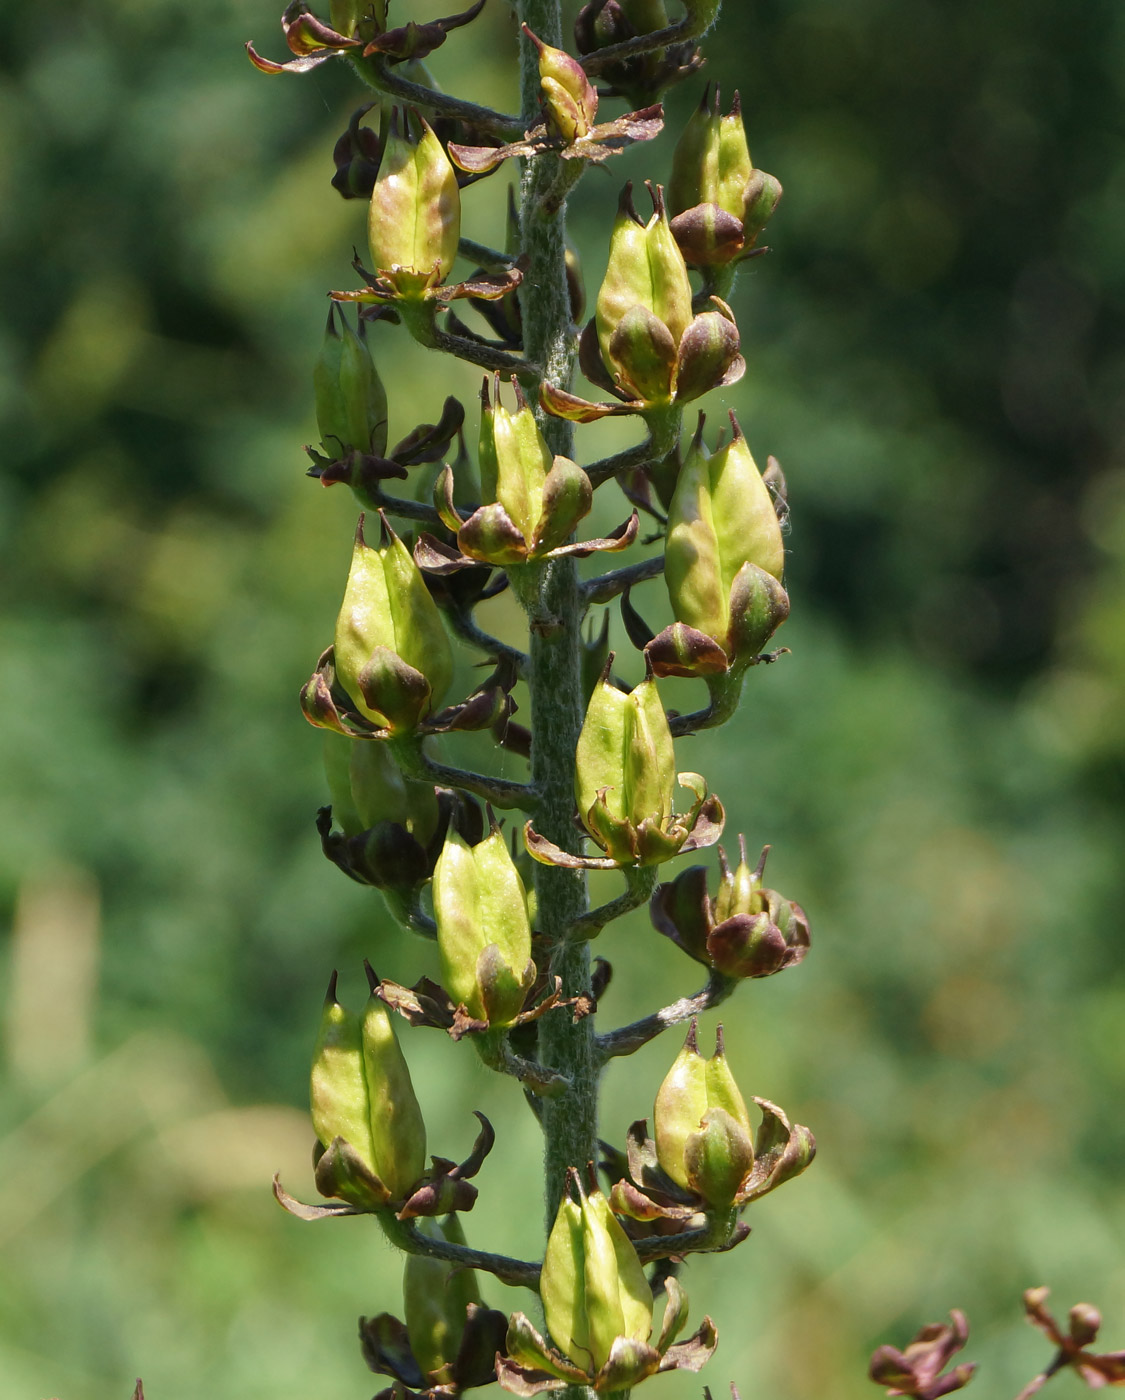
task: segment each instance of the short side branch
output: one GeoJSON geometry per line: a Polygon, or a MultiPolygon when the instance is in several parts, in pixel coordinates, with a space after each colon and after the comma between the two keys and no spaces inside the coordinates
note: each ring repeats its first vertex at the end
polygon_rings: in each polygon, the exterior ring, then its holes
{"type": "Polygon", "coordinates": [[[357,72],[366,83],[378,91],[397,98],[401,101],[452,119],[462,120],[482,130],[509,140],[521,136],[525,127],[520,118],[441,93],[406,79],[394,72],[385,60],[376,55],[368,59],[358,58],[352,60],[357,72]]]}
{"type": "Polygon", "coordinates": [[[597,1038],[597,1050],[602,1063],[613,1057],[632,1054],[665,1030],[717,1006],[729,997],[737,985],[737,980],[713,970],[706,986],[694,996],[682,998],[644,1018],[597,1038]]]}
{"type": "Polygon", "coordinates": [[[399,1221],[385,1215],[380,1217],[385,1232],[390,1242],[406,1252],[443,1260],[463,1267],[482,1270],[492,1274],[507,1285],[524,1287],[538,1293],[541,1265],[479,1250],[421,1234],[413,1221],[399,1221]]]}
{"type": "Polygon", "coordinates": [[[664,555],[660,554],[590,579],[581,586],[582,599],[586,605],[606,603],[623,593],[626,588],[661,575],[664,569],[664,555]]]}

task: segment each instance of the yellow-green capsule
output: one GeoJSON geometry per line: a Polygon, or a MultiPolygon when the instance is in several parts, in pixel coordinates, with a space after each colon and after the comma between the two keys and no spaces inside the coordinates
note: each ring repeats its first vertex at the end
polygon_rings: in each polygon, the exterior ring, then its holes
{"type": "Polygon", "coordinates": [[[351,569],[336,627],[335,664],[337,677],[359,710],[374,723],[398,731],[409,731],[445,695],[452,678],[452,653],[440,614],[410,553],[382,516],[382,541],[376,549],[366,543],[361,515],[356,534],[351,569]]]}
{"type": "Polygon", "coordinates": [[[371,1113],[364,1062],[361,1018],[346,1010],[335,998],[336,979],[334,974],[322,1013],[310,1076],[310,1103],[313,1126],[321,1145],[328,1147],[337,1136],[347,1141],[370,1169],[374,1170],[374,1149],[371,1136],[371,1113]]]}
{"type": "Polygon", "coordinates": [[[401,296],[420,296],[427,287],[443,282],[452,269],[460,239],[460,199],[455,172],[437,136],[425,120],[395,107],[391,114],[383,156],[369,206],[368,230],[371,255],[377,271],[388,275],[401,296]]]}
{"type": "Polygon", "coordinates": [[[608,674],[614,655],[609,652],[602,675],[591,694],[576,750],[575,795],[580,818],[585,822],[599,796],[603,797],[610,815],[621,822],[627,819],[627,799],[624,769],[624,755],[629,722],[629,697],[609,681],[608,674]]]}
{"type": "Polygon", "coordinates": [[[344,311],[331,306],[322,351],[314,371],[314,384],[318,426],[324,450],[336,459],[353,449],[381,456],[385,452],[387,439],[387,398],[360,324],[361,335],[353,330],[344,311]]]}
{"type": "Polygon", "coordinates": [[[612,372],[616,365],[614,334],[633,308],[649,313],[665,327],[675,348],[692,318],[692,292],[686,264],[668,225],[661,188],[650,187],[655,211],[646,225],[641,222],[632,203],[631,187],[626,185],[611,235],[609,263],[596,303],[596,330],[603,359],[612,372]]]}
{"type": "Polygon", "coordinates": [[[488,837],[471,847],[456,830],[450,832],[434,868],[433,899],[443,983],[453,1002],[464,1004],[472,1016],[494,1027],[509,1026],[521,1010],[535,975],[531,954],[531,932],[523,883],[501,831],[494,825],[488,837]]]}
{"type": "Polygon", "coordinates": [[[784,567],[784,542],[775,506],[733,414],[734,439],[710,456],[702,442],[702,421],[679,476],[669,510],[666,550],[665,578],[676,619],[711,637],[730,652],[731,598],[736,579],[748,563],[780,582],[784,567]]]}
{"type": "Polygon", "coordinates": [[[714,1057],[707,1061],[698,1051],[694,1021],[684,1046],[659,1089],[654,1108],[654,1129],[659,1165],[677,1185],[698,1192],[710,1205],[730,1206],[741,1183],[753,1165],[752,1129],[745,1103],[724,1056],[720,1028],[714,1057]]]}
{"type": "Polygon", "coordinates": [[[364,1072],[368,1091],[374,1171],[390,1192],[392,1200],[403,1200],[426,1169],[426,1132],[421,1110],[414,1092],[408,1068],[386,1008],[373,994],[369,999],[362,1021],[361,1032],[364,1072]]]}
{"type": "Polygon", "coordinates": [[[544,44],[524,23],[523,32],[536,47],[538,54],[538,67],[548,128],[570,143],[589,134],[596,118],[598,97],[581,64],[563,50],[544,44]]]}
{"type": "Polygon", "coordinates": [[[558,1347],[577,1365],[597,1371],[605,1364],[618,1337],[645,1343],[651,1332],[652,1295],[635,1250],[600,1191],[583,1192],[576,1173],[571,1179],[579,1194],[579,1202],[564,1194],[546,1249],[541,1277],[541,1293],[548,1330],[558,1347]]]}

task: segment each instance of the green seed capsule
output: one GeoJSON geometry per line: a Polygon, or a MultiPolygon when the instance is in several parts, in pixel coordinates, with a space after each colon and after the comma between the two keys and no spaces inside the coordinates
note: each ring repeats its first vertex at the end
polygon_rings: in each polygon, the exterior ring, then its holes
{"type": "Polygon", "coordinates": [[[402,732],[409,731],[443,697],[452,679],[452,654],[441,616],[409,551],[382,517],[382,542],[374,549],[365,542],[362,516],[357,527],[351,568],[336,629],[335,664],[338,679],[362,713],[378,725],[402,732]]]}
{"type": "Polygon", "coordinates": [[[642,224],[633,206],[630,186],[626,186],[611,236],[609,262],[596,305],[596,330],[602,358],[615,377],[629,379],[631,370],[647,381],[652,372],[643,363],[654,358],[660,331],[646,330],[650,316],[668,335],[673,355],[692,317],[692,291],[685,262],[669,226],[661,189],[650,187],[655,210],[647,224],[642,224]]]}
{"type": "Polygon", "coordinates": [[[676,620],[712,637],[732,655],[736,649],[731,641],[732,591],[747,563],[780,581],[784,566],[784,542],[774,504],[733,415],[734,440],[710,456],[702,442],[702,422],[677,481],[669,511],[665,577],[676,620]]]}
{"type": "Polygon", "coordinates": [[[465,1005],[472,1016],[498,1028],[510,1024],[521,1011],[535,974],[531,956],[531,937],[524,886],[501,831],[495,825],[487,837],[472,848],[457,831],[450,831],[433,873],[433,899],[444,986],[454,1001],[465,1005]]]}
{"type": "Polygon", "coordinates": [[[684,1046],[658,1091],[654,1108],[655,1138],[659,1165],[679,1186],[698,1192],[710,1205],[729,1206],[753,1163],[752,1131],[746,1106],[722,1051],[721,1027],[714,1057],[708,1061],[698,1053],[694,1021],[684,1046]]]}
{"type": "Polygon", "coordinates": [[[313,1125],[321,1144],[327,1149],[337,1137],[349,1145],[393,1201],[403,1199],[425,1170],[425,1128],[408,1070],[385,1007],[372,996],[362,1017],[350,1013],[336,999],[336,980],[334,974],[324,1006],[310,1076],[310,1100],[313,1125]]]}
{"type": "Polygon", "coordinates": [[[565,51],[546,44],[539,40],[525,23],[522,31],[537,48],[540,82],[548,128],[555,134],[570,142],[587,135],[594,124],[598,105],[598,97],[581,64],[565,51]]]}
{"type": "Polygon", "coordinates": [[[382,160],[369,205],[368,232],[372,258],[377,270],[387,275],[401,296],[420,297],[426,288],[444,281],[452,269],[460,239],[460,201],[455,172],[438,138],[423,118],[405,115],[397,108],[392,111],[382,160]]]}
{"type": "Polygon", "coordinates": [[[548,1330],[557,1345],[574,1363],[597,1371],[607,1362],[614,1342],[621,1337],[644,1343],[651,1333],[652,1296],[637,1254],[600,1191],[583,1192],[576,1173],[572,1179],[579,1193],[579,1203],[564,1195],[547,1245],[541,1278],[541,1293],[548,1330]]]}

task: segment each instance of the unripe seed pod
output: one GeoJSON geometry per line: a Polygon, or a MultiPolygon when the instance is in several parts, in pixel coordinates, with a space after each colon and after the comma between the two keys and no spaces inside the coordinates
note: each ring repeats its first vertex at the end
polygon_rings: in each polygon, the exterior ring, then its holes
{"type": "Polygon", "coordinates": [[[382,541],[377,549],[366,545],[361,515],[357,530],[350,573],[336,629],[335,660],[336,676],[360,711],[374,723],[401,733],[412,730],[433,705],[441,701],[452,679],[452,654],[439,611],[411,554],[382,517],[382,541]]]}
{"type": "Polygon", "coordinates": [[[548,127],[556,134],[570,142],[587,135],[594,124],[598,105],[598,97],[581,64],[563,50],[545,44],[524,24],[522,30],[538,51],[538,66],[548,127]]]}
{"type": "Polygon", "coordinates": [[[649,677],[627,695],[611,683],[604,672],[590,699],[577,747],[575,794],[580,816],[592,834],[614,854],[617,841],[612,827],[617,824],[637,826],[647,819],[658,825],[672,810],[675,779],[674,747],[667,718],[653,678],[649,677]]]}
{"type": "Polygon", "coordinates": [[[632,204],[631,186],[625,186],[611,237],[609,264],[596,302],[597,337],[606,366],[615,366],[612,342],[614,334],[632,307],[641,307],[664,325],[676,347],[692,318],[692,291],[684,260],[669,227],[661,189],[650,187],[655,210],[647,224],[642,224],[632,204]]]}
{"type": "Polygon", "coordinates": [[[548,1240],[541,1277],[541,1293],[548,1330],[558,1347],[577,1365],[597,1371],[605,1364],[615,1341],[622,1337],[644,1344],[652,1329],[652,1296],[636,1251],[611,1211],[604,1195],[598,1189],[585,1194],[575,1172],[571,1177],[579,1193],[578,1203],[565,1194],[548,1240]]]}
{"type": "Polygon", "coordinates": [[[482,407],[478,458],[480,469],[482,498],[486,503],[499,502],[527,541],[531,539],[542,512],[543,486],[552,464],[552,455],[536,423],[534,414],[517,387],[517,408],[513,414],[501,403],[497,376],[494,404],[489,397],[487,378],[482,388],[482,407]]]}
{"type": "Polygon", "coordinates": [[[322,348],[314,369],[314,387],[318,428],[324,450],[333,460],[343,457],[352,449],[382,457],[386,450],[388,413],[386,393],[375,366],[360,321],[360,335],[353,331],[344,312],[333,303],[330,307],[322,348]]]}
{"type": "Polygon", "coordinates": [[[443,282],[453,268],[460,237],[460,201],[455,172],[437,136],[423,118],[394,109],[391,114],[382,160],[370,201],[368,227],[371,255],[377,271],[387,274],[401,296],[420,296],[426,287],[443,282]],[[419,129],[415,138],[412,124],[419,129]]]}
{"type": "Polygon", "coordinates": [[[729,114],[719,117],[719,91],[716,85],[713,102],[708,91],[682,134],[673,158],[673,171],[668,190],[672,231],[689,264],[700,267],[723,265],[748,253],[776,207],[782,193],[780,184],[772,175],[754,169],[750,155],[737,91],[729,114]]]}
{"type": "MultiPolygon", "coordinates": [[[[455,1360],[465,1327],[468,1307],[481,1301],[474,1271],[457,1267],[445,1261],[418,1254],[409,1254],[405,1263],[403,1281],[405,1319],[411,1351],[424,1377],[429,1380],[455,1360]]],[[[416,1223],[421,1234],[460,1245],[467,1243],[458,1217],[454,1212],[440,1222],[434,1217],[422,1217],[416,1223]]]]}
{"type": "Polygon", "coordinates": [[[732,656],[732,588],[748,562],[780,582],[784,564],[784,543],[774,503],[732,413],[733,440],[714,454],[708,455],[702,441],[702,421],[680,473],[669,509],[665,577],[676,619],[715,639],[732,656]]]}
{"type": "Polygon", "coordinates": [[[489,835],[472,848],[455,829],[449,832],[433,873],[433,899],[444,986],[454,1002],[464,1004],[471,1015],[496,1027],[509,1026],[520,1012],[535,975],[524,886],[501,831],[494,825],[489,835]]]}
{"type": "Polygon", "coordinates": [[[720,1026],[714,1057],[708,1062],[698,1052],[694,1020],[685,1044],[658,1091],[653,1112],[658,1163],[674,1182],[703,1196],[710,1206],[729,1207],[754,1162],[752,1133],[748,1112],[723,1054],[720,1026]]]}
{"type": "Polygon", "coordinates": [[[370,1102],[374,1170],[390,1191],[392,1201],[403,1199],[426,1170],[426,1135],[421,1110],[414,1092],[408,1068],[395,1034],[388,1010],[373,994],[368,1000],[361,1026],[364,1070],[370,1102]]]}
{"type": "Polygon", "coordinates": [[[403,1199],[425,1170],[425,1128],[406,1064],[385,1007],[372,996],[362,1017],[349,1013],[336,999],[336,979],[334,974],[324,1006],[310,1077],[310,1097],[313,1126],[322,1145],[328,1149],[335,1138],[343,1138],[382,1185],[391,1201],[403,1199]]]}

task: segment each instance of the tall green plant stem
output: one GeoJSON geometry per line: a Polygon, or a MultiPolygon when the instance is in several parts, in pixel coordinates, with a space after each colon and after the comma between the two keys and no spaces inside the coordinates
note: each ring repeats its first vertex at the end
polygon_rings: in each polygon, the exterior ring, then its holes
{"type": "MultiPolygon", "coordinates": [[[[574,757],[583,716],[580,665],[582,603],[575,563],[568,558],[548,564],[540,573],[535,597],[529,598],[532,779],[542,798],[536,828],[563,849],[576,851],[578,838],[572,821],[574,757]]],[[[520,292],[525,354],[553,384],[567,386],[575,353],[565,266],[565,203],[556,206],[557,192],[566,179],[555,154],[545,153],[525,160],[521,185],[521,248],[530,261],[520,292]]],[[[592,1016],[573,1022],[568,1010],[550,1012],[539,1025],[539,1060],[545,1066],[566,1076],[570,1088],[543,1102],[545,1202],[549,1228],[557,1212],[568,1167],[597,1159],[597,1063],[592,1016]]],[[[541,865],[535,870],[539,925],[551,949],[551,972],[561,977],[566,998],[590,995],[590,955],[585,942],[568,942],[568,933],[589,907],[583,873],[541,865]]],[[[547,44],[562,44],[560,0],[519,0],[519,19],[547,44]]],[[[521,35],[521,110],[528,127],[534,123],[539,109],[539,75],[535,48],[521,35]]],[[[572,427],[567,421],[543,416],[540,424],[552,452],[572,457],[572,427]]]]}

